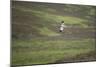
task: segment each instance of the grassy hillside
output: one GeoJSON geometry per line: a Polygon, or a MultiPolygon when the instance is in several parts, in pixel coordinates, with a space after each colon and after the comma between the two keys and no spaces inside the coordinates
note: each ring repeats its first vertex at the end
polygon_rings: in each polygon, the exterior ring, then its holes
{"type": "Polygon", "coordinates": [[[96,13],[92,11],[95,11],[95,7],[93,6],[72,5],[56,4],[52,4],[48,3],[46,4],[42,3],[38,3],[24,2],[13,2],[12,5],[13,5],[12,8],[12,26],[13,36],[18,38],[29,37],[29,38],[33,36],[33,37],[36,36],[52,36],[61,35],[58,32],[60,24],[62,20],[65,21],[66,26],[70,27],[74,27],[77,26],[83,28],[88,28],[90,26],[94,27],[95,26],[95,22],[93,19],[92,21],[86,18],[84,18],[84,15],[92,18],[92,20],[94,16],[89,16],[88,13],[93,12],[92,14],[94,15],[96,13]]]}
{"type": "Polygon", "coordinates": [[[16,1],[12,1],[12,65],[21,65],[40,64],[44,64],[57,63],[70,62],[89,61],[95,61],[95,45],[95,26],[96,25],[95,14],[96,10],[95,12],[96,7],[95,6],[81,5],[62,4],[47,3],[31,2],[16,1]],[[59,28],[62,20],[63,21],[65,22],[66,27],[62,33],[59,32],[59,28]]]}

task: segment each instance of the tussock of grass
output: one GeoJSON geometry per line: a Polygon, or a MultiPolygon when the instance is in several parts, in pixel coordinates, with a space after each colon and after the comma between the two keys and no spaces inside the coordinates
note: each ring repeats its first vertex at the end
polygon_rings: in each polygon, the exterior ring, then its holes
{"type": "Polygon", "coordinates": [[[52,36],[57,36],[61,35],[45,27],[42,28],[39,28],[39,29],[41,35],[52,36]]]}

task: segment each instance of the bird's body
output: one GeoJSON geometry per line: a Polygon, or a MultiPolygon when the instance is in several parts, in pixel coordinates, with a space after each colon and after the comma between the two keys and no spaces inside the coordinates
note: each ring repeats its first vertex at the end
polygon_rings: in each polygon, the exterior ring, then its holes
{"type": "Polygon", "coordinates": [[[60,32],[63,32],[65,26],[64,23],[61,23],[60,28],[60,32]]]}

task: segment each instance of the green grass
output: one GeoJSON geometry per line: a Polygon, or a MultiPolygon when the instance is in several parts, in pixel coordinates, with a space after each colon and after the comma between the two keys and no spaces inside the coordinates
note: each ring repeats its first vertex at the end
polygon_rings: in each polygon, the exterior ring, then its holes
{"type": "MultiPolygon", "coordinates": [[[[91,21],[83,18],[70,15],[67,15],[67,12],[60,11],[60,10],[58,11],[52,7],[49,6],[49,8],[45,8],[44,9],[45,5],[38,5],[38,6],[33,4],[33,6],[30,6],[30,4],[27,5],[23,4],[17,5],[17,3],[13,9],[13,26],[12,24],[13,28],[12,26],[13,30],[13,33],[15,37],[20,38],[25,37],[23,38],[27,37],[25,38],[29,37],[30,39],[31,35],[36,36],[56,36],[61,35],[58,31],[62,20],[64,21],[66,26],[68,27],[72,27],[77,26],[80,28],[89,28],[88,23],[93,24],[89,22],[91,21]],[[59,12],[62,13],[66,14],[65,15],[61,14],[59,14],[59,12]]],[[[70,30],[66,28],[65,28],[65,30],[70,30]]],[[[80,32],[82,32],[81,29],[80,32]]],[[[63,8],[64,10],[64,7],[63,8]]]]}
{"type": "Polygon", "coordinates": [[[45,20],[46,21],[47,21],[51,22],[52,19],[52,23],[53,22],[56,23],[54,22],[61,23],[59,22],[63,20],[65,23],[66,24],[71,24],[72,25],[77,24],[82,27],[85,28],[83,27],[87,27],[87,25],[83,23],[86,22],[87,22],[87,20],[80,18],[69,16],[64,16],[53,14],[48,13],[40,11],[33,11],[33,13],[34,13],[39,17],[45,20]]]}
{"type": "Polygon", "coordinates": [[[42,18],[40,19],[42,21],[44,20],[44,21],[51,22],[51,23],[54,22],[55,23],[56,22],[56,23],[60,23],[60,21],[62,21],[62,20],[65,21],[65,24],[71,24],[72,26],[73,24],[78,24],[80,26],[84,28],[84,27],[87,27],[87,25],[86,24],[84,24],[84,22],[88,22],[86,19],[83,19],[78,17],[74,17],[74,16],[68,16],[66,15],[66,16],[63,16],[63,15],[57,15],[57,14],[53,14],[49,12],[41,11],[41,10],[34,10],[34,9],[32,10],[32,9],[28,9],[28,8],[18,8],[18,10],[24,11],[23,12],[29,12],[32,13],[32,15],[40,18],[42,18]],[[51,22],[52,19],[52,22],[51,22]],[[41,19],[42,19],[42,20],[41,19]]]}
{"type": "Polygon", "coordinates": [[[41,28],[37,29],[40,31],[40,34],[48,36],[57,36],[61,34],[57,33],[56,32],[51,30],[46,27],[41,28]]]}
{"type": "Polygon", "coordinates": [[[12,44],[13,49],[13,53],[12,57],[13,61],[12,59],[13,64],[18,65],[22,65],[26,64],[24,65],[31,64],[41,64],[52,63],[56,63],[56,61],[61,60],[65,59],[64,58],[68,59],[66,58],[75,58],[77,55],[91,52],[92,51],[96,52],[95,51],[95,40],[93,39],[89,39],[73,40],[58,40],[54,41],[50,40],[48,41],[44,40],[40,39],[42,40],[38,39],[40,40],[33,40],[27,41],[17,40],[13,41],[13,46],[12,44]]]}
{"type": "Polygon", "coordinates": [[[51,4],[53,5],[41,3],[22,2],[16,2],[18,1],[14,2],[13,1],[12,10],[12,40],[12,65],[23,65],[36,64],[40,64],[55,63],[59,62],[61,63],[65,61],[67,62],[77,60],[77,59],[82,60],[87,59],[90,61],[89,59],[95,59],[95,48],[96,50],[95,43],[95,21],[91,21],[92,17],[93,16],[95,20],[95,9],[90,6],[82,7],[84,6],[67,5],[63,5],[51,4]],[[68,27],[68,28],[66,27],[62,33],[59,32],[59,27],[61,23],[61,21],[64,21],[66,26],[69,26],[68,27]],[[80,28],[73,28],[77,26],[80,28]],[[90,27],[93,25],[93,28],[90,27]],[[89,9],[90,8],[92,9],[89,9]],[[86,19],[87,18],[89,19],[86,19]]]}

